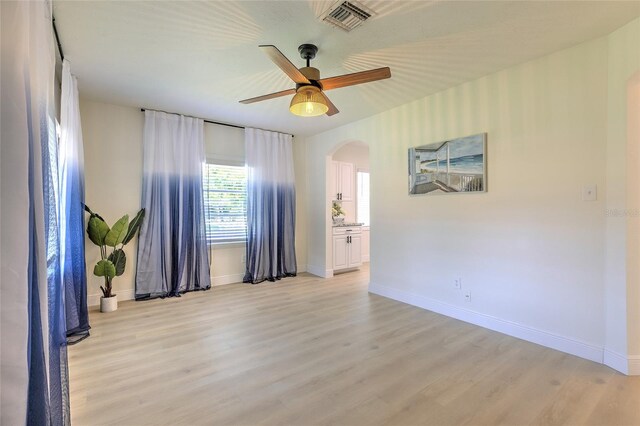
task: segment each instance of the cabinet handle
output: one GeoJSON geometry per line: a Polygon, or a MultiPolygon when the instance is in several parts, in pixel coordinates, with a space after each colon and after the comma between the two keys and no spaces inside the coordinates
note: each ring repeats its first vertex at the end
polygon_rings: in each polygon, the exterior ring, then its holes
{"type": "Polygon", "coordinates": [[[347,238],[347,242],[350,243],[351,243],[351,236],[348,236],[347,238]]]}
{"type": "Polygon", "coordinates": [[[342,193],[339,194],[339,199],[342,200],[342,193]]]}

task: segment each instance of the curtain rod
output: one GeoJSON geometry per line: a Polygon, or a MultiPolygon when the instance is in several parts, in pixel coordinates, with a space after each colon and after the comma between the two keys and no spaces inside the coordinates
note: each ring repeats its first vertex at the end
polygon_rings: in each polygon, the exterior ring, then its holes
{"type": "Polygon", "coordinates": [[[55,38],[57,45],[58,50],[61,57],[61,60],[64,61],[64,56],[61,43],[59,37],[56,25],[55,24],[55,17],[52,16],[52,25],[55,38]]]}
{"type": "MultiPolygon", "coordinates": [[[[243,129],[247,127],[243,126],[226,123],[203,119],[204,122],[207,123],[236,128],[243,129]]],[[[260,129],[258,130],[263,130],[280,133],[286,134],[295,137],[293,134],[264,129],[260,129]]],[[[165,111],[156,110],[152,110],[155,111],[164,112],[168,114],[170,114],[181,115],[179,114],[173,113],[165,111]]],[[[144,108],[139,108],[143,112],[147,110],[144,108]]],[[[198,117],[193,117],[196,118],[198,117]]]]}

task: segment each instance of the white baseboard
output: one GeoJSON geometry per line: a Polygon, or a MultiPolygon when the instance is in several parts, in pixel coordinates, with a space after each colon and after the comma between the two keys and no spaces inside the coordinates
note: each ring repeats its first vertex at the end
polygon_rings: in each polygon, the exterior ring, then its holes
{"type": "MultiPolygon", "coordinates": [[[[117,290],[116,293],[119,303],[120,301],[133,300],[135,297],[135,293],[134,289],[128,289],[126,290],[117,290]]],[[[102,297],[102,293],[92,294],[87,296],[87,301],[88,307],[99,306],[100,304],[100,298],[102,297]]]]}
{"type": "Polygon", "coordinates": [[[323,268],[320,268],[314,265],[308,264],[307,267],[307,272],[314,275],[321,277],[323,276],[323,268]]]}
{"type": "MultiPolygon", "coordinates": [[[[233,274],[218,276],[211,277],[211,285],[215,287],[216,286],[231,284],[237,283],[241,283],[244,277],[244,273],[236,273],[238,274],[233,274]]],[[[300,273],[307,271],[307,267],[303,264],[304,265],[298,265],[297,272],[300,273]]]]}
{"type": "MultiPolygon", "coordinates": [[[[241,283],[244,277],[244,273],[240,273],[236,274],[233,274],[211,277],[211,286],[217,286],[237,283],[241,283]]],[[[134,289],[130,289],[126,290],[118,290],[117,294],[119,301],[131,300],[135,299],[135,293],[134,289]]],[[[95,293],[97,294],[88,295],[87,299],[88,307],[99,306],[100,302],[101,293],[95,293]]],[[[298,273],[306,272],[306,265],[298,265],[298,273]]]]}
{"type": "MultiPolygon", "coordinates": [[[[596,362],[603,363],[603,348],[599,347],[577,340],[558,335],[514,322],[462,308],[439,301],[397,289],[371,283],[369,287],[369,292],[375,294],[425,309],[508,335],[596,362]]],[[[626,371],[618,370],[626,374],[626,371]]]]}
{"type": "Polygon", "coordinates": [[[214,288],[214,286],[218,286],[236,283],[241,283],[244,277],[244,273],[236,273],[238,274],[233,274],[218,276],[211,276],[211,284],[214,288]]]}
{"type": "Polygon", "coordinates": [[[624,374],[629,374],[629,362],[627,358],[617,352],[604,348],[603,364],[604,364],[624,374]]]}
{"type": "Polygon", "coordinates": [[[626,356],[614,351],[604,348],[604,364],[624,374],[632,376],[640,376],[640,356],[626,356]]]}
{"type": "Polygon", "coordinates": [[[626,374],[633,376],[640,376],[640,355],[637,355],[633,356],[629,356],[628,359],[628,373],[626,374]]]}
{"type": "Polygon", "coordinates": [[[324,269],[324,268],[309,264],[306,268],[306,272],[324,278],[331,278],[333,275],[333,270],[331,269],[324,269]]]}

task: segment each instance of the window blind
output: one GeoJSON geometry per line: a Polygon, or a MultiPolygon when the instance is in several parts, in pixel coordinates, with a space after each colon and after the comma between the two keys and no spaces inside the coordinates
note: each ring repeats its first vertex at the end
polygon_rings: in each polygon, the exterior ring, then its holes
{"type": "Polygon", "coordinates": [[[247,175],[245,166],[235,166],[209,163],[205,163],[203,167],[203,186],[206,221],[206,231],[208,243],[237,242],[246,240],[246,195],[247,175]]]}

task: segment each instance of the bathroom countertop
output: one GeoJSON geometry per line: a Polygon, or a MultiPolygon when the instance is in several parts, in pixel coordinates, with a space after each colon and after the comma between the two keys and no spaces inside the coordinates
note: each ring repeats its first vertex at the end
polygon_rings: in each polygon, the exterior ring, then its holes
{"type": "Polygon", "coordinates": [[[359,226],[363,226],[363,223],[341,223],[337,224],[335,223],[334,222],[333,227],[350,227],[359,226]]]}

